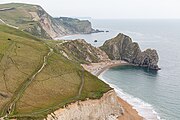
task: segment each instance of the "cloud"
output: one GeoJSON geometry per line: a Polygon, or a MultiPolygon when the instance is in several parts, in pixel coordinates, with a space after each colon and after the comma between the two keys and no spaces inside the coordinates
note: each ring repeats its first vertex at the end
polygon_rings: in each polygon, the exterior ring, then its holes
{"type": "MultiPolygon", "coordinates": [[[[124,18],[160,18],[158,19],[167,18],[180,18],[180,13],[179,15],[180,9],[180,1],[178,0],[49,0],[51,1],[47,0],[46,1],[42,0],[8,0],[8,2],[18,2],[29,3],[38,4],[40,5],[48,12],[53,16],[78,16],[80,17],[87,16],[95,18],[107,18],[111,19],[113,18],[117,19],[124,18]]],[[[1,0],[0,3],[7,3],[7,0],[1,0]]]]}

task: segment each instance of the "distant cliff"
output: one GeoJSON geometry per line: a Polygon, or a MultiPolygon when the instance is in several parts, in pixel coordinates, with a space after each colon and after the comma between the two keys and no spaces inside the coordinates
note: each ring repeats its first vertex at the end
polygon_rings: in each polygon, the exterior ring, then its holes
{"type": "Polygon", "coordinates": [[[58,26],[63,26],[67,30],[69,34],[74,34],[78,33],[77,34],[79,33],[84,34],[88,34],[96,31],[93,29],[92,28],[91,22],[87,20],[81,20],[74,18],[62,17],[58,17],[60,18],[53,18],[55,19],[58,26]]]}
{"type": "Polygon", "coordinates": [[[113,60],[124,60],[135,65],[140,66],[146,67],[152,69],[158,70],[159,68],[157,64],[159,59],[158,55],[156,50],[152,49],[148,49],[142,52],[141,51],[139,46],[138,43],[134,42],[132,42],[132,39],[130,37],[120,33],[116,37],[106,41],[100,48],[101,49],[106,52],[106,53],[112,61],[113,60]]]}
{"type": "Polygon", "coordinates": [[[11,3],[9,4],[1,4],[0,7],[0,18],[3,22],[4,23],[14,26],[16,26],[21,30],[26,31],[36,36],[49,39],[50,38],[60,37],[61,36],[73,34],[87,34],[97,32],[99,32],[93,29],[92,28],[91,23],[87,20],[82,20],[65,17],[55,18],[51,17],[43,8],[37,5],[24,4],[20,3],[11,3]]]}

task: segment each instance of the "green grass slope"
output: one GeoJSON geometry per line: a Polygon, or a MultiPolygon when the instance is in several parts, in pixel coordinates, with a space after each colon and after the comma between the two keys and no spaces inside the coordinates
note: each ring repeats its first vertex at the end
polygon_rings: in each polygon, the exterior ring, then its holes
{"type": "Polygon", "coordinates": [[[0,116],[2,117],[8,114],[7,118],[28,119],[41,119],[45,118],[47,114],[52,112],[70,103],[74,102],[78,100],[84,100],[87,98],[95,99],[100,98],[103,94],[111,89],[108,85],[103,82],[83,69],[78,63],[73,62],[69,60],[59,53],[55,51],[50,52],[48,45],[53,47],[57,42],[51,41],[46,42],[28,34],[24,32],[2,25],[0,25],[0,90],[0,116]],[[42,68],[45,60],[46,65],[42,68]],[[33,78],[34,74],[36,76],[33,78]]]}

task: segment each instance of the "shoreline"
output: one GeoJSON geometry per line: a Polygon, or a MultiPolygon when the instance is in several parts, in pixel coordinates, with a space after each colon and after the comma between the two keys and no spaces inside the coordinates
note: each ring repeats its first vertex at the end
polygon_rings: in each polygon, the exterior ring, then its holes
{"type": "Polygon", "coordinates": [[[97,63],[83,64],[80,65],[84,67],[83,68],[92,74],[98,77],[100,74],[112,67],[123,65],[130,65],[130,64],[124,61],[116,60],[110,60],[106,61],[97,63]]]}
{"type": "MultiPolygon", "coordinates": [[[[88,65],[83,64],[81,65],[85,68],[84,69],[88,71],[99,78],[100,78],[100,75],[101,77],[103,73],[110,68],[113,67],[124,65],[128,65],[130,64],[124,61],[116,60],[111,60],[113,61],[108,61],[97,63],[92,63],[88,65]]],[[[127,102],[121,98],[117,95],[118,102],[121,104],[124,110],[124,114],[117,119],[120,120],[143,120],[144,118],[138,114],[138,112],[134,109],[132,105],[131,105],[127,102]]]]}
{"type": "Polygon", "coordinates": [[[60,38],[71,36],[76,35],[82,35],[80,34],[67,34],[69,35],[64,35],[52,38],[54,40],[65,40],[60,38]]]}
{"type": "MultiPolygon", "coordinates": [[[[66,37],[78,35],[86,35],[90,34],[103,33],[101,32],[93,32],[91,33],[87,33],[83,34],[85,33],[80,33],[70,34],[59,36],[57,36],[51,39],[55,40],[65,40],[60,38],[66,37]]],[[[69,39],[72,40],[76,40],[74,39],[69,39]]],[[[102,32],[105,33],[107,32],[102,32]]]]}

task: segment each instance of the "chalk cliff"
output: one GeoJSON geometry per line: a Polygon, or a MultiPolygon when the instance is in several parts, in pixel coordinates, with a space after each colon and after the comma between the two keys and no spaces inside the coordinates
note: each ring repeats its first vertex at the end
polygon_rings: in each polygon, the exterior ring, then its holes
{"type": "Polygon", "coordinates": [[[116,94],[113,89],[103,95],[100,99],[91,100],[91,99],[85,101],[81,101],[71,104],[64,108],[58,110],[53,113],[48,115],[46,119],[49,120],[86,120],[117,120],[117,118],[123,114],[123,110],[121,106],[118,102],[116,94]]]}

